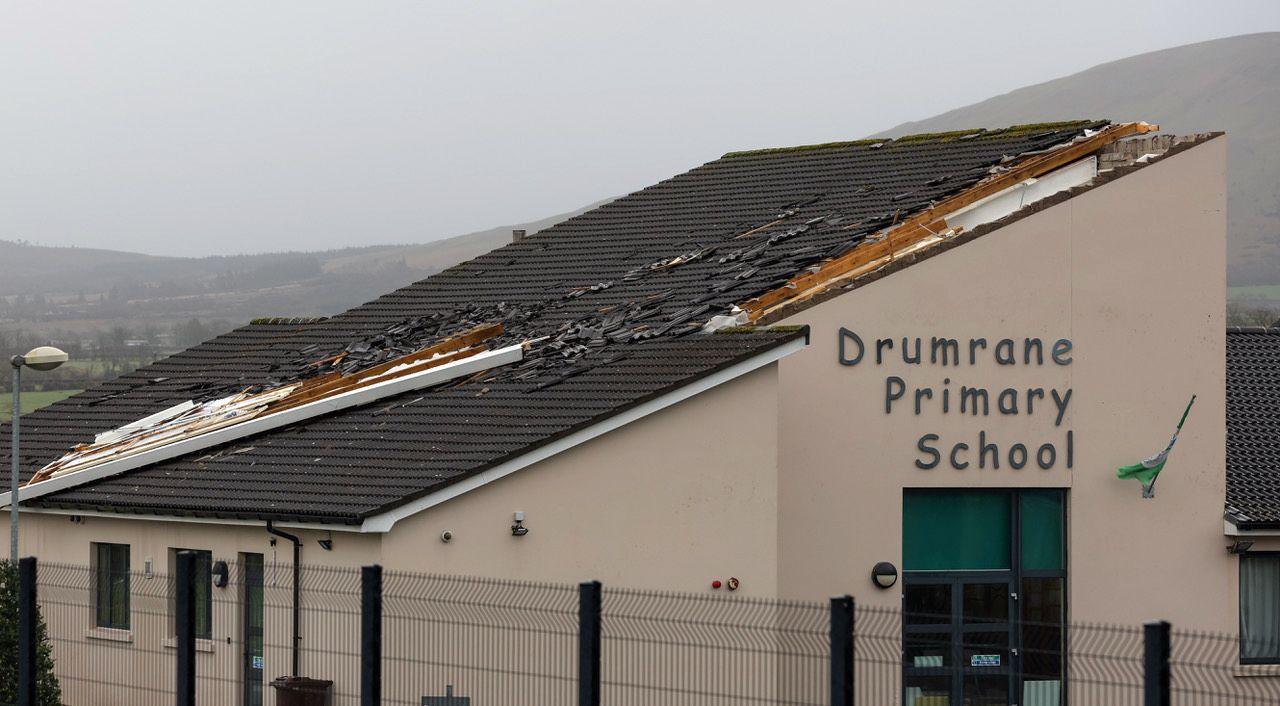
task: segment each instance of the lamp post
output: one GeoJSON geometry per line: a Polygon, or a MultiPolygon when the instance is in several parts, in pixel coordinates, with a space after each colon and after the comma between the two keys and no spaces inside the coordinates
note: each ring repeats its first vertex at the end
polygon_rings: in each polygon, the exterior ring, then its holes
{"type": "Polygon", "coordinates": [[[11,518],[10,539],[11,559],[16,567],[19,557],[18,540],[19,506],[19,442],[21,374],[23,366],[42,371],[54,370],[69,359],[68,353],[53,347],[40,346],[21,356],[13,356],[10,361],[13,371],[13,412],[11,420],[11,429],[12,437],[10,453],[11,459],[11,491],[10,498],[11,518]]]}

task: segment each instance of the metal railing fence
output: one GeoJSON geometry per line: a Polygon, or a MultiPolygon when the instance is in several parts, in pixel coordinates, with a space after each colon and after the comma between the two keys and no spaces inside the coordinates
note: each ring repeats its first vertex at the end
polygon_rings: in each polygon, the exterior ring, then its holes
{"type": "Polygon", "coordinates": [[[905,626],[921,624],[922,615],[881,607],[857,606],[848,596],[817,603],[726,594],[691,594],[623,588],[460,577],[362,568],[299,567],[298,635],[293,634],[294,567],[281,563],[248,563],[192,558],[186,594],[172,575],[152,571],[113,573],[88,566],[23,561],[16,690],[0,684],[0,693],[15,693],[21,706],[35,706],[36,604],[42,615],[62,704],[249,706],[281,703],[272,680],[290,675],[319,679],[333,706],[388,704],[408,706],[581,706],[783,704],[794,706],[937,706],[950,703],[1056,706],[1064,704],[1237,706],[1280,703],[1280,673],[1275,666],[1240,665],[1241,642],[1234,636],[1172,629],[1165,623],[1138,625],[1017,623],[1017,644],[981,628],[963,633],[958,642],[930,646],[905,626]],[[179,616],[189,616],[191,631],[179,630],[179,616]],[[964,660],[965,669],[956,669],[947,653],[964,660]],[[296,649],[300,674],[291,674],[296,649]]]}

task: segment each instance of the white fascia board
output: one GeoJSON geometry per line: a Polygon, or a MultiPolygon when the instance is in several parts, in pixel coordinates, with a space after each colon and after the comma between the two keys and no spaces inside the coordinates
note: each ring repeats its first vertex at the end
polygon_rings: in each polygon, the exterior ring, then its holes
{"type": "Polygon", "coordinates": [[[385,533],[390,531],[396,522],[471,491],[635,421],[772,363],[805,347],[808,342],[803,338],[797,338],[761,354],[738,363],[563,437],[434,492],[382,513],[366,518],[361,526],[361,533],[385,533]]]}
{"type": "Polygon", "coordinates": [[[1058,193],[1087,183],[1097,175],[1097,159],[1091,156],[1036,178],[1028,179],[989,196],[959,210],[946,217],[948,227],[961,227],[966,231],[971,231],[978,226],[998,220],[1038,201],[1058,193]]]}
{"type": "MultiPolygon", "coordinates": [[[[121,520],[169,522],[195,524],[205,524],[231,526],[263,527],[268,520],[255,520],[231,518],[203,517],[154,514],[137,514],[125,512],[110,512],[56,508],[37,508],[25,507],[20,511],[24,514],[37,514],[121,520]]],[[[360,525],[314,522],[286,522],[272,521],[272,526],[281,529],[290,529],[341,532],[360,532],[360,525]]]]}
{"type": "MultiPolygon", "coordinates": [[[[497,350],[487,351],[416,373],[372,384],[272,414],[265,415],[145,452],[111,461],[23,487],[19,492],[19,501],[32,499],[231,442],[247,437],[305,421],[326,414],[364,405],[399,394],[421,389],[496,367],[522,361],[523,347],[518,344],[497,350]]],[[[9,506],[11,492],[0,493],[0,508],[9,506]]]]}

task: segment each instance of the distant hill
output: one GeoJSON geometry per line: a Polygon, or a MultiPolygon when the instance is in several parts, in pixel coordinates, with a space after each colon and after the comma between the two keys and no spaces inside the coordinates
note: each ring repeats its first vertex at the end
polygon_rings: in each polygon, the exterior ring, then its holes
{"type": "Polygon", "coordinates": [[[0,329],[79,330],[121,325],[133,329],[174,323],[196,318],[237,323],[264,316],[307,316],[335,314],[509,242],[512,230],[522,228],[533,233],[599,205],[593,204],[576,210],[527,223],[489,229],[422,244],[372,246],[313,252],[293,252],[196,258],[164,257],[103,249],[50,247],[0,240],[0,329]]]}
{"type": "Polygon", "coordinates": [[[483,230],[422,244],[389,247],[344,255],[342,251],[334,251],[334,255],[325,264],[326,271],[339,272],[353,268],[377,268],[380,263],[403,261],[408,267],[420,271],[438,271],[488,252],[512,241],[512,229],[525,229],[529,235],[609,202],[605,200],[584,206],[573,211],[526,223],[483,230]]]}
{"type": "Polygon", "coordinates": [[[1076,118],[1109,118],[1115,120],[1144,120],[1160,124],[1165,132],[1184,133],[1226,130],[1229,141],[1228,192],[1228,277],[1231,285],[1280,285],[1280,32],[1226,38],[1153,52],[1103,64],[1075,74],[1020,89],[923,120],[903,123],[878,136],[887,136],[1076,118]]]}

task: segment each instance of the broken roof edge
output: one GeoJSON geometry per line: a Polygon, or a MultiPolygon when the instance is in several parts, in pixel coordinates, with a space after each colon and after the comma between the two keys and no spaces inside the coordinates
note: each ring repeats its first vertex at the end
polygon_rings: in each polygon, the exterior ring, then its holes
{"type": "Polygon", "coordinates": [[[1101,119],[1089,120],[1077,120],[1020,124],[991,129],[981,127],[941,132],[907,134],[896,137],[877,137],[852,140],[732,151],[724,154],[721,159],[796,153],[821,150],[874,145],[908,144],[933,141],[948,142],[971,136],[978,139],[1005,137],[1040,132],[1078,128],[1082,129],[1110,124],[1110,120],[1101,119]]]}
{"type": "MultiPolygon", "coordinates": [[[[173,521],[209,524],[259,526],[268,519],[282,527],[384,534],[400,520],[564,451],[781,359],[810,344],[810,328],[806,325],[770,326],[743,327],[735,335],[786,333],[774,342],[672,385],[521,449],[480,469],[463,472],[455,481],[386,504],[363,515],[312,515],[294,512],[268,513],[219,513],[177,509],[167,512],[152,506],[134,508],[126,505],[113,508],[104,504],[62,502],[46,497],[28,498],[20,492],[23,511],[61,515],[90,515],[127,520],[173,521]],[[470,480],[484,475],[482,482],[470,480]]],[[[5,493],[0,498],[6,505],[9,497],[5,493]]],[[[693,334],[710,336],[719,334],[693,334]]]]}
{"type": "Polygon", "coordinates": [[[1222,131],[1197,134],[1182,142],[1178,142],[1165,152],[1145,162],[1131,164],[1100,172],[1088,183],[1055,193],[999,219],[946,239],[931,246],[901,257],[873,271],[806,299],[783,305],[762,315],[752,322],[757,325],[776,325],[817,305],[865,286],[921,261],[934,257],[1078,196],[1106,185],[1133,172],[1147,168],[1166,159],[1225,135],[1222,131]]]}
{"type": "Polygon", "coordinates": [[[1280,536],[1280,520],[1253,520],[1249,515],[1227,501],[1223,515],[1225,536],[1238,536],[1242,537],[1255,536],[1280,536]]]}
{"type": "MultiPolygon", "coordinates": [[[[399,521],[519,471],[638,420],[775,362],[809,345],[810,329],[808,325],[770,327],[756,327],[756,333],[781,332],[788,334],[773,344],[689,378],[551,436],[481,468],[460,475],[456,480],[416,495],[406,496],[397,503],[385,505],[377,511],[362,516],[361,533],[387,533],[399,521]]],[[[741,330],[738,335],[750,334],[741,330]]]]}
{"type": "MultiPolygon", "coordinates": [[[[251,419],[139,453],[104,462],[79,470],[26,485],[19,490],[19,503],[53,493],[204,450],[334,412],[371,403],[398,394],[428,387],[461,377],[523,360],[523,343],[500,349],[491,350],[425,370],[319,399],[271,414],[251,419]]],[[[0,495],[0,508],[9,506],[12,492],[5,492],[0,495]]]]}

